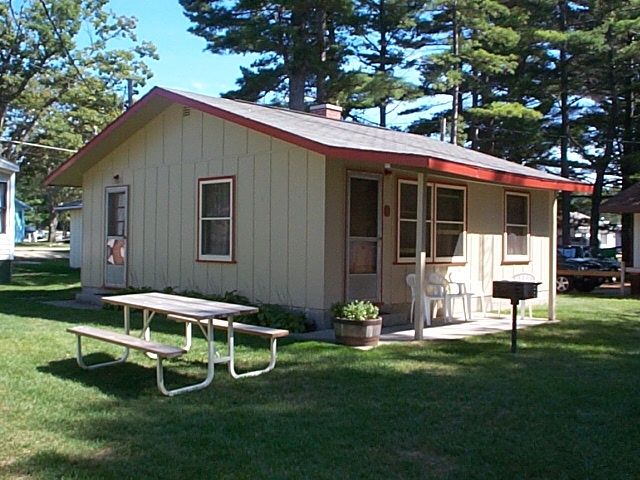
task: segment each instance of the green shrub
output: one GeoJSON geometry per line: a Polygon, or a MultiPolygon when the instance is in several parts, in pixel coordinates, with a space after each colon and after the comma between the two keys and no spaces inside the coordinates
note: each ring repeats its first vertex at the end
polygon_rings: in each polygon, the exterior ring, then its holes
{"type": "Polygon", "coordinates": [[[336,303],[331,306],[331,313],[337,318],[341,318],[353,320],[368,320],[377,318],[379,314],[379,308],[368,301],[355,300],[346,304],[336,303]]]}
{"type": "Polygon", "coordinates": [[[279,305],[273,304],[262,304],[257,307],[260,309],[258,313],[242,317],[241,322],[261,326],[284,329],[288,330],[292,333],[301,333],[306,331],[305,322],[306,318],[304,313],[300,312],[294,312],[279,305]]]}
{"type": "MultiPolygon", "coordinates": [[[[306,331],[306,316],[301,312],[297,313],[275,304],[262,304],[258,305],[251,303],[249,299],[235,291],[228,291],[223,294],[206,294],[196,291],[190,291],[178,292],[172,287],[166,287],[161,293],[176,294],[192,298],[196,298],[248,306],[254,306],[259,308],[259,312],[255,314],[240,316],[236,318],[237,321],[253,325],[275,328],[286,329],[293,333],[301,333],[306,331]]],[[[116,295],[122,295],[140,293],[147,293],[157,291],[150,287],[144,286],[142,287],[128,287],[117,292],[116,295]]],[[[120,309],[123,307],[107,304],[102,307],[108,309],[120,309]]]]}

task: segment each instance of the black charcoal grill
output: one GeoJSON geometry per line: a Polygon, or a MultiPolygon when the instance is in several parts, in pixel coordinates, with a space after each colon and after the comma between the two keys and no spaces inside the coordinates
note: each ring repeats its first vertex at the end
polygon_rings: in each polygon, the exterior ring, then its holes
{"type": "Polygon", "coordinates": [[[517,346],[517,313],[519,301],[537,297],[537,293],[538,285],[542,282],[533,282],[517,281],[503,280],[503,281],[493,281],[493,298],[499,298],[510,299],[512,307],[512,333],[511,352],[516,354],[517,346]]]}

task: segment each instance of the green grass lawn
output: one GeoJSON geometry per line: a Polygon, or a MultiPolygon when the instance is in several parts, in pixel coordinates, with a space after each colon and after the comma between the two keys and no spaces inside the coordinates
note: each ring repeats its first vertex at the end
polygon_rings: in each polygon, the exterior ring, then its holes
{"type": "MultiPolygon", "coordinates": [[[[312,342],[280,341],[276,370],[259,377],[233,380],[221,365],[210,388],[169,398],[161,395],[155,385],[155,363],[136,351],[125,365],[89,372],[81,371],[74,359],[75,337],[64,330],[74,323],[120,328],[121,314],[114,311],[91,311],[54,307],[44,302],[74,297],[79,287],[78,273],[66,268],[67,261],[50,261],[39,264],[15,265],[13,286],[0,286],[0,478],[7,479],[567,479],[640,479],[640,300],[588,296],[560,296],[558,303],[558,323],[519,331],[518,354],[510,354],[510,332],[461,340],[387,345],[368,351],[312,342]]],[[[169,387],[200,380],[205,374],[204,341],[200,340],[185,358],[167,362],[166,382],[169,387]]],[[[265,344],[240,337],[239,369],[256,367],[267,361],[265,344]]],[[[154,331],[154,339],[181,344],[181,326],[167,322],[165,329],[154,331]]],[[[103,343],[86,343],[90,351],[117,353],[117,349],[103,343]]],[[[107,357],[102,353],[94,354],[96,362],[107,357]]]]}

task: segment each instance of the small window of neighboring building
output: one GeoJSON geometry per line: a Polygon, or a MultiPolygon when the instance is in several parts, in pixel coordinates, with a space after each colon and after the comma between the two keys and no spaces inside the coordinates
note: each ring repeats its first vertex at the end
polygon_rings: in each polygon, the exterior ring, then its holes
{"type": "Polygon", "coordinates": [[[7,227],[7,214],[8,208],[7,206],[8,202],[7,198],[8,190],[8,182],[0,182],[0,234],[6,233],[7,227]]]}
{"type": "Polygon", "coordinates": [[[530,261],[529,245],[530,231],[530,199],[529,195],[525,193],[505,192],[505,206],[504,219],[505,219],[503,244],[504,261],[513,262],[530,261]]]}
{"type": "MultiPolygon", "coordinates": [[[[437,184],[427,184],[425,189],[426,203],[425,250],[427,261],[455,263],[466,261],[466,187],[437,184]]],[[[415,242],[417,223],[417,181],[399,180],[398,187],[397,263],[412,263],[415,259],[415,242]]]]}
{"type": "Polygon", "coordinates": [[[226,178],[204,179],[199,180],[199,209],[198,213],[199,225],[198,259],[208,261],[233,261],[234,205],[234,178],[224,177],[226,178]]]}

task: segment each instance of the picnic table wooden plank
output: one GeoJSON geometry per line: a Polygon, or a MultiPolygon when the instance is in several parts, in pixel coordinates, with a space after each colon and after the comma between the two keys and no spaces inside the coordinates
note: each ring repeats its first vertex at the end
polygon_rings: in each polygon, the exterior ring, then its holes
{"type": "Polygon", "coordinates": [[[216,317],[229,317],[246,314],[257,313],[258,308],[250,306],[244,306],[196,298],[173,295],[156,292],[151,293],[133,294],[107,296],[103,297],[102,301],[109,304],[121,306],[127,306],[137,309],[146,309],[166,315],[174,313],[198,319],[204,319],[216,317]]]}
{"type": "Polygon", "coordinates": [[[67,327],[67,331],[79,336],[83,336],[146,352],[149,352],[167,358],[176,358],[186,353],[185,349],[148,340],[112,331],[89,326],[67,327]]]}
{"type": "MultiPolygon", "coordinates": [[[[246,324],[238,322],[233,322],[234,331],[251,335],[259,336],[265,338],[280,338],[289,335],[289,331],[285,329],[279,329],[268,327],[246,324]]],[[[177,321],[196,323],[206,325],[208,320],[204,319],[201,320],[181,315],[169,314],[166,318],[177,321]]],[[[219,319],[212,319],[212,326],[217,329],[228,330],[228,321],[219,319]]]]}

